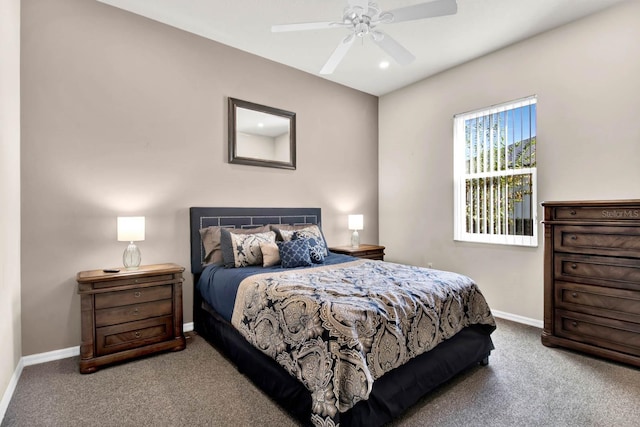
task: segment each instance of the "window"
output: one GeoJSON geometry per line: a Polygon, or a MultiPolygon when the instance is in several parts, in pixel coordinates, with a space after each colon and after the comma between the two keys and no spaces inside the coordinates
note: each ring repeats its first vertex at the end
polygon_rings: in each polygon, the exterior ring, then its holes
{"type": "Polygon", "coordinates": [[[454,240],[464,241],[531,246],[537,246],[536,206],[536,97],[529,97],[524,99],[454,116],[454,240]]]}

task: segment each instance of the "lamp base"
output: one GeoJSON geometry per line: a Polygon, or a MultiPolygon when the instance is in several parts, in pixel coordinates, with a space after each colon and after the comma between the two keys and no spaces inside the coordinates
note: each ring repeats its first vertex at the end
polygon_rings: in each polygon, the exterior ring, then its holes
{"type": "Polygon", "coordinates": [[[123,254],[123,263],[124,267],[128,270],[137,270],[141,263],[141,253],[138,247],[133,243],[135,242],[130,242],[123,254]]]}
{"type": "Polygon", "coordinates": [[[360,245],[360,239],[357,230],[354,230],[352,235],[351,238],[351,246],[355,248],[359,247],[360,245]]]}

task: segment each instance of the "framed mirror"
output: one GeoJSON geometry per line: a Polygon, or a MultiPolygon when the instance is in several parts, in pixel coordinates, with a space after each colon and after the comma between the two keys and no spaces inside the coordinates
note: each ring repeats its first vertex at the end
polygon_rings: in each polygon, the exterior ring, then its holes
{"type": "Polygon", "coordinates": [[[229,163],[289,169],[296,169],[296,136],[295,113],[249,102],[229,97],[228,101],[229,163]]]}

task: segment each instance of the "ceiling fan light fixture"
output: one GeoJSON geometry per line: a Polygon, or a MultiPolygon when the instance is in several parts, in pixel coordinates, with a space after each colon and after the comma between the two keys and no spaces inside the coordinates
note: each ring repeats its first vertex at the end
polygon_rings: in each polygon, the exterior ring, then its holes
{"type": "Polygon", "coordinates": [[[393,24],[406,21],[411,21],[450,15],[457,13],[457,0],[432,0],[383,12],[376,4],[367,0],[347,0],[348,7],[343,11],[342,22],[317,22],[276,25],[272,26],[272,32],[282,32],[310,30],[341,27],[349,30],[350,34],[341,41],[320,71],[320,74],[331,74],[342,60],[353,43],[356,37],[363,38],[370,34],[374,42],[394,60],[401,65],[408,65],[416,59],[414,55],[391,37],[376,28],[379,24],[393,24]]]}
{"type": "Polygon", "coordinates": [[[370,33],[370,26],[365,22],[360,22],[355,25],[354,30],[355,34],[359,37],[363,37],[370,33]]]}

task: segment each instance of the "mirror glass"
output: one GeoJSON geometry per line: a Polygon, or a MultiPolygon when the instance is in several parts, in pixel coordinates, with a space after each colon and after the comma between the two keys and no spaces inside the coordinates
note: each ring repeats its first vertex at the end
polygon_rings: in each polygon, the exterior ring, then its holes
{"type": "Polygon", "coordinates": [[[295,113],[232,98],[229,98],[229,163],[292,169],[296,169],[295,144],[295,113]]]}

